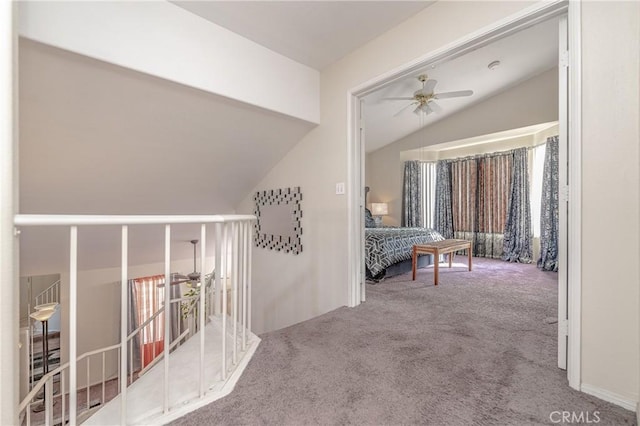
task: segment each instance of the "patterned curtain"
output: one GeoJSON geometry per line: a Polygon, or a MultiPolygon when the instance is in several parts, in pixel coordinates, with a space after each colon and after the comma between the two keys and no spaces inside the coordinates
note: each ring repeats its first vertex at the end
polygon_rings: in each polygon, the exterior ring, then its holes
{"type": "Polygon", "coordinates": [[[508,152],[460,159],[451,161],[452,201],[454,238],[465,239],[473,242],[474,255],[481,257],[501,258],[503,253],[504,230],[506,219],[513,158],[512,153],[508,152]]]}
{"type": "Polygon", "coordinates": [[[404,168],[403,193],[402,212],[402,227],[423,227],[422,220],[423,215],[422,208],[422,175],[420,161],[406,161],[404,168]]]}
{"type": "Polygon", "coordinates": [[[442,160],[437,162],[436,169],[435,211],[434,227],[444,238],[449,239],[453,238],[454,234],[453,221],[452,198],[451,181],[451,169],[449,161],[442,160]]]}
{"type": "Polygon", "coordinates": [[[506,190],[504,192],[509,193],[508,212],[504,229],[504,252],[502,259],[510,262],[531,263],[532,259],[532,237],[529,189],[528,168],[528,152],[527,148],[521,148],[513,151],[513,162],[511,183],[511,187],[510,191],[506,190]]]}
{"type": "Polygon", "coordinates": [[[474,251],[477,256],[496,258],[501,258],[503,253],[504,235],[509,199],[509,193],[512,182],[513,158],[512,152],[485,155],[475,158],[477,165],[477,179],[476,208],[475,213],[477,222],[474,229],[474,233],[470,239],[474,242],[474,251]]]}
{"type": "Polygon", "coordinates": [[[541,212],[541,225],[540,248],[541,256],[537,263],[538,268],[547,271],[558,271],[558,265],[559,206],[559,175],[558,144],[559,142],[558,135],[547,139],[543,177],[541,212]]]}

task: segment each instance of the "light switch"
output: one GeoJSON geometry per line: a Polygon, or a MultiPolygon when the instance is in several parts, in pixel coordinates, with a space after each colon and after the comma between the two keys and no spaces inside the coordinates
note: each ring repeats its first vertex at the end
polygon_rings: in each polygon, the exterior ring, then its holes
{"type": "Polygon", "coordinates": [[[336,184],[336,193],[337,195],[341,195],[345,194],[345,183],[343,182],[341,182],[336,184]]]}

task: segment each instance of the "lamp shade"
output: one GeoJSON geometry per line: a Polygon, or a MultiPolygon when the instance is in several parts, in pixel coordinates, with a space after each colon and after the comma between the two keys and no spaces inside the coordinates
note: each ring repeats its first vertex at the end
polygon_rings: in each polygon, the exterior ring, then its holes
{"type": "Polygon", "coordinates": [[[56,302],[51,302],[53,303],[48,303],[37,305],[33,308],[36,310],[46,310],[55,309],[58,305],[58,303],[56,302]]]}
{"type": "Polygon", "coordinates": [[[377,216],[387,215],[388,213],[388,204],[386,203],[372,203],[371,206],[371,211],[372,215],[377,216]]]}
{"type": "Polygon", "coordinates": [[[48,321],[55,312],[55,309],[47,309],[43,310],[39,310],[34,312],[35,313],[30,314],[30,317],[38,321],[48,321]]]}

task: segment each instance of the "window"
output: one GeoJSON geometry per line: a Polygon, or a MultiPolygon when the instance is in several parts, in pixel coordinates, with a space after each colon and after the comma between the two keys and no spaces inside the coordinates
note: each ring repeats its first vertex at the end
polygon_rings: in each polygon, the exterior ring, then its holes
{"type": "Polygon", "coordinates": [[[435,204],[436,178],[436,162],[422,162],[421,164],[422,180],[423,178],[422,187],[422,197],[423,226],[427,228],[434,228],[435,204]]]}
{"type": "Polygon", "coordinates": [[[531,199],[530,197],[531,207],[532,231],[534,238],[539,238],[541,233],[540,224],[541,205],[542,195],[542,187],[544,167],[544,163],[546,151],[546,143],[533,148],[532,154],[533,160],[532,159],[531,199]]]}

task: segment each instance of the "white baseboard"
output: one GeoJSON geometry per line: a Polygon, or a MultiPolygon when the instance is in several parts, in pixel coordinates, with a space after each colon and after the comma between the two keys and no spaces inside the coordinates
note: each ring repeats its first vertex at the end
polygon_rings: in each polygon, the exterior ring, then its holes
{"type": "Polygon", "coordinates": [[[609,402],[636,413],[638,416],[638,407],[640,404],[640,402],[635,401],[627,399],[619,395],[604,389],[591,385],[582,383],[581,387],[581,391],[601,399],[605,401],[609,402]]]}

